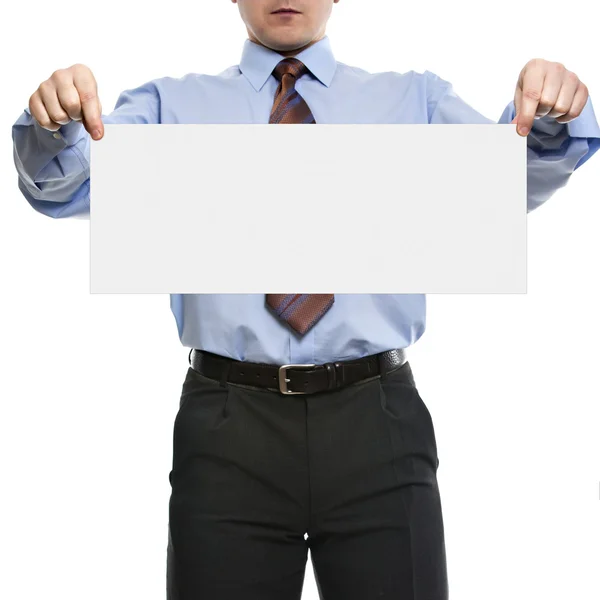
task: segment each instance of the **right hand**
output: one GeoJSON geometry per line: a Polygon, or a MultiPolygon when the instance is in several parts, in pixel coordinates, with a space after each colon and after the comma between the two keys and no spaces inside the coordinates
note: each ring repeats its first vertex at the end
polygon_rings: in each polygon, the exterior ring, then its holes
{"type": "Polygon", "coordinates": [[[54,72],[50,78],[40,84],[29,100],[29,110],[41,127],[50,131],[57,131],[61,125],[65,125],[72,120],[81,121],[87,131],[93,139],[98,140],[102,138],[104,133],[104,127],[101,119],[102,109],[97,90],[97,84],[94,76],[87,66],[80,64],[76,64],[66,69],[60,69],[54,72]]]}

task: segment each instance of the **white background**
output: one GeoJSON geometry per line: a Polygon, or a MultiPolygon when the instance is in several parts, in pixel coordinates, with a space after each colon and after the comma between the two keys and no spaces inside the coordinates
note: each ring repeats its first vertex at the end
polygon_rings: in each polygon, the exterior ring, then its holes
{"type": "MultiPolygon", "coordinates": [[[[156,77],[194,72],[217,73],[238,61],[246,33],[235,6],[227,0],[157,3],[147,1],[84,3],[68,0],[52,5],[36,0],[21,4],[13,0],[0,9],[2,70],[0,170],[0,256],[4,288],[1,301],[0,454],[2,479],[0,596],[7,599],[164,599],[169,483],[173,420],[187,363],[187,350],[180,345],[167,295],[89,295],[89,221],[52,220],[35,212],[20,195],[13,163],[10,128],[39,84],[55,70],[81,62],[91,67],[98,79],[104,112],[110,113],[120,92],[156,77]]],[[[599,547],[598,342],[600,330],[598,282],[600,156],[596,156],[574,174],[569,185],[528,216],[528,295],[429,295],[427,331],[409,354],[418,387],[434,418],[440,455],[439,480],[445,517],[451,598],[458,600],[598,598],[599,547]]],[[[483,114],[497,120],[513,95],[518,73],[534,56],[562,62],[588,85],[598,113],[600,108],[597,27],[589,2],[475,1],[340,0],[328,28],[337,60],[373,71],[427,69],[452,82],[457,93],[483,114]]],[[[310,561],[307,565],[304,599],[317,599],[310,561]]]]}

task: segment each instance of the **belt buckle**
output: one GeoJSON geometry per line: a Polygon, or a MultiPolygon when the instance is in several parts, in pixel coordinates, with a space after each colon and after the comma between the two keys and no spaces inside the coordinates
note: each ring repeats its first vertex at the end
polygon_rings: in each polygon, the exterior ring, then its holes
{"type": "Polygon", "coordinates": [[[287,384],[290,380],[286,377],[287,373],[287,369],[292,368],[298,368],[307,370],[316,366],[315,364],[287,364],[279,367],[279,389],[282,393],[287,395],[300,394],[304,394],[309,393],[304,391],[292,391],[288,389],[287,384]]]}

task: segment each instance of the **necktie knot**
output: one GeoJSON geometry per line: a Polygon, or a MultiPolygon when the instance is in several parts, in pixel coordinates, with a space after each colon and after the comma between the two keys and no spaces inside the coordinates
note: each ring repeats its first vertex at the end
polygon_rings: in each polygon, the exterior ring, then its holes
{"type": "Polygon", "coordinates": [[[305,64],[301,61],[295,58],[287,58],[280,61],[275,68],[273,72],[274,75],[278,81],[282,81],[284,75],[288,74],[293,76],[296,80],[300,78],[309,71],[305,64]]]}
{"type": "Polygon", "coordinates": [[[269,123],[276,124],[315,124],[315,119],[308,105],[296,89],[296,81],[310,70],[301,61],[295,58],[291,57],[281,60],[273,70],[273,74],[279,82],[270,116],[269,123]]]}

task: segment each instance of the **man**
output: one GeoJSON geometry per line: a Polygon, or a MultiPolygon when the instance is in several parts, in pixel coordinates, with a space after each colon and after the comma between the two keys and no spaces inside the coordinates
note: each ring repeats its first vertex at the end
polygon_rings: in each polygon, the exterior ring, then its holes
{"type": "MultiPolygon", "coordinates": [[[[166,586],[169,600],[289,600],[301,598],[308,547],[322,600],[369,600],[377,598],[440,600],[448,597],[442,513],[436,475],[439,462],[432,419],[417,389],[405,350],[422,336],[425,326],[425,296],[417,294],[391,295],[275,294],[219,295],[172,294],[171,305],[182,344],[192,349],[174,427],[166,586]]],[[[30,97],[29,107],[12,127],[20,189],[35,210],[54,218],[89,216],[89,139],[102,139],[104,123],[492,123],[461,100],[446,81],[432,73],[371,73],[336,62],[325,30],[335,0],[234,0],[249,31],[240,62],[216,76],[191,74],[180,79],[166,77],[123,92],[110,116],[102,116],[94,76],[84,64],[57,71],[30,97]]],[[[600,147],[600,132],[586,86],[561,64],[537,59],[528,62],[519,75],[513,99],[498,122],[515,123],[521,135],[528,135],[528,212],[543,204],[600,147]]],[[[290,182],[301,185],[301,175],[290,166],[290,182]]]]}

